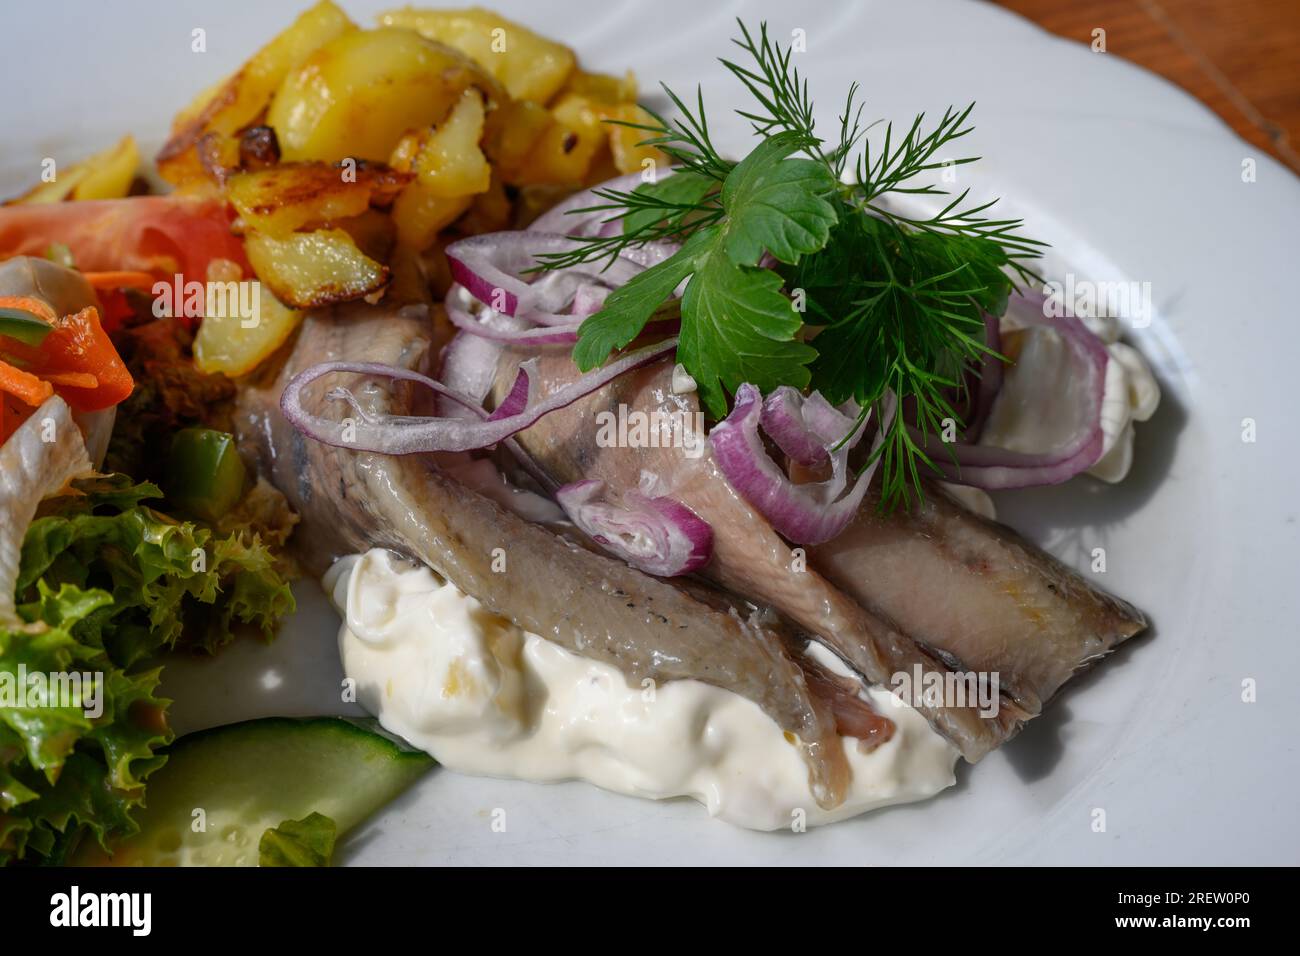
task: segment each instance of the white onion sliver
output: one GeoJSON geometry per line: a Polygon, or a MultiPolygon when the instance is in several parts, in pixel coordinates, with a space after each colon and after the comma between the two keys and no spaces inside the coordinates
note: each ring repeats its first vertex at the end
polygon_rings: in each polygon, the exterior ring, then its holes
{"type": "Polygon", "coordinates": [[[530,347],[537,347],[549,345],[571,345],[577,341],[579,323],[565,326],[543,326],[517,331],[502,329],[483,321],[454,305],[449,297],[445,305],[447,315],[452,324],[462,332],[499,343],[503,345],[530,347]]]}
{"type": "Polygon", "coordinates": [[[543,273],[530,283],[524,273],[540,264],[539,254],[568,252],[581,245],[582,240],[536,231],[504,231],[458,240],[445,249],[453,278],[483,304],[498,311],[542,325],[567,325],[573,322],[572,303],[582,286],[598,285],[613,289],[622,285],[651,265],[674,253],[677,248],[664,244],[648,243],[641,247],[625,250],[613,258],[543,273]]]}

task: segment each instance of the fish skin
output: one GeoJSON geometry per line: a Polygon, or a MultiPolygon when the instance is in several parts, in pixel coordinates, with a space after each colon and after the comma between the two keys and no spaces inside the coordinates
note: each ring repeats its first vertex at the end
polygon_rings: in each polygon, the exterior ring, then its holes
{"type": "MultiPolygon", "coordinates": [[[[317,575],[339,556],[379,545],[419,559],[495,613],[572,651],[619,668],[632,685],[690,678],[730,690],[757,703],[782,729],[798,738],[816,800],[828,808],[841,803],[851,775],[829,705],[810,694],[802,671],[758,614],[699,600],[673,583],[654,578],[525,520],[431,467],[426,456],[387,456],[333,447],[306,438],[285,420],[277,404],[285,383],[297,372],[323,361],[377,362],[421,370],[427,363],[431,332],[427,319],[357,303],[307,318],[280,363],[241,385],[235,422],[241,447],[288,499],[302,520],[294,539],[304,567],[317,575]],[[505,548],[505,571],[493,571],[494,548],[505,548]]],[[[402,415],[413,409],[411,386],[340,374],[311,392],[318,397],[337,384],[350,387],[367,413],[402,415]]],[[[314,410],[329,414],[332,405],[316,397],[314,410]]]]}
{"type": "MultiPolygon", "coordinates": [[[[802,569],[790,547],[721,475],[707,448],[696,458],[689,457],[684,448],[604,447],[599,443],[600,414],[624,407],[640,412],[691,413],[699,409],[694,394],[675,395],[671,389],[672,364],[665,360],[630,373],[518,434],[516,438],[538,465],[560,484],[587,478],[601,479],[612,489],[636,488],[646,472],[658,477],[652,493],[674,497],[710,524],[714,531],[712,559],[699,573],[724,589],[775,610],[818,639],[873,684],[892,688],[896,674],[945,673],[954,668],[936,649],[924,647],[830,583],[813,568],[802,569]]],[[[952,741],[967,760],[974,763],[1014,734],[1030,715],[1004,696],[994,716],[981,717],[975,707],[949,707],[919,703],[917,708],[936,730],[952,741]]],[[[546,394],[579,375],[568,354],[557,350],[527,351],[511,349],[504,351],[490,399],[498,403],[509,390],[522,361],[536,357],[538,394],[546,394]]]]}
{"type": "Polygon", "coordinates": [[[1002,691],[1035,716],[1070,678],[1148,626],[1144,615],[1129,603],[1095,588],[1082,577],[1005,526],[972,513],[934,486],[927,484],[923,503],[885,516],[877,509],[878,497],[872,488],[852,524],[832,541],[808,549],[809,563],[836,586],[922,643],[960,661],[965,669],[998,673],[1002,691]]]}

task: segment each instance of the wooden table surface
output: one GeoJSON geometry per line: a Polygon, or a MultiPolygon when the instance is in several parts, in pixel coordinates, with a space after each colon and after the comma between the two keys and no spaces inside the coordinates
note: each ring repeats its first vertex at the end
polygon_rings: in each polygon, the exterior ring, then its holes
{"type": "Polygon", "coordinates": [[[1124,57],[1178,84],[1214,110],[1244,138],[1300,172],[1300,0],[992,0],[1060,36],[1092,46],[1095,30],[1103,29],[1106,54],[1124,57]]]}

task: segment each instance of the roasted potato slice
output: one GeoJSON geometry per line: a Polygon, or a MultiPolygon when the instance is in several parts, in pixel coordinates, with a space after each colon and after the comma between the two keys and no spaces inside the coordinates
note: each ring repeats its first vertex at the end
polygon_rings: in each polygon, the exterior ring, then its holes
{"type": "Polygon", "coordinates": [[[264,289],[259,296],[257,322],[248,328],[248,322],[234,313],[205,317],[201,322],[193,346],[195,366],[204,373],[222,373],[233,378],[248,374],[284,343],[302,319],[303,313],[286,306],[264,289]]]}
{"type": "Polygon", "coordinates": [[[208,132],[201,137],[195,145],[193,153],[197,158],[200,167],[208,180],[220,186],[224,185],[230,177],[239,172],[241,166],[240,145],[239,137],[217,132],[208,132]]]}
{"type": "Polygon", "coordinates": [[[543,105],[524,100],[514,100],[500,105],[488,114],[485,124],[484,150],[506,183],[516,184],[531,151],[546,131],[554,126],[555,120],[543,105]]]}
{"type": "Polygon", "coordinates": [[[513,207],[501,178],[494,174],[487,191],[475,196],[461,223],[461,227],[465,233],[473,235],[511,229],[513,207]]]}
{"type": "Polygon", "coordinates": [[[486,192],[491,182],[491,169],[480,148],[485,118],[483,97],[477,89],[466,89],[446,120],[430,132],[414,160],[413,168],[420,184],[433,195],[445,198],[461,197],[486,192]]]}
{"type": "Polygon", "coordinates": [[[408,166],[418,178],[405,187],[394,205],[393,214],[400,241],[406,246],[421,250],[430,245],[437,234],[469,208],[473,196],[487,191],[492,184],[492,171],[480,147],[485,121],[485,108],[481,92],[467,88],[446,119],[434,129],[404,137],[394,152],[394,166],[408,166]]]}
{"type": "MultiPolygon", "coordinates": [[[[619,173],[631,173],[643,170],[649,161],[657,167],[666,167],[669,163],[668,156],[654,146],[640,145],[654,134],[645,130],[606,121],[607,134],[614,165],[619,173]]],[[[607,112],[606,119],[645,126],[653,124],[653,117],[643,108],[633,103],[624,103],[607,112]]]]}
{"type": "Polygon", "coordinates": [[[577,92],[562,93],[549,111],[531,102],[517,101],[501,106],[488,115],[485,150],[505,183],[517,186],[548,185],[580,186],[598,178],[595,174],[639,171],[645,159],[666,164],[666,157],[657,149],[637,145],[652,134],[609,121],[620,121],[647,124],[652,118],[635,103],[609,103],[577,92]]]}
{"type": "Polygon", "coordinates": [[[591,73],[578,69],[570,75],[561,92],[575,94],[586,98],[591,101],[613,105],[636,102],[638,90],[634,74],[630,70],[622,78],[603,74],[591,73]]]}
{"type": "Polygon", "coordinates": [[[583,97],[569,94],[562,97],[551,110],[551,121],[529,150],[525,158],[507,173],[507,182],[516,185],[553,184],[581,185],[599,152],[607,146],[607,130],[601,119],[603,110],[583,97]]]}
{"type": "Polygon", "coordinates": [[[95,154],[61,171],[56,170],[56,179],[52,182],[39,184],[11,202],[20,203],[46,203],[73,200],[114,199],[128,195],[139,166],[139,150],[132,136],[127,135],[112,147],[95,154]]]}
{"type": "Polygon", "coordinates": [[[335,162],[348,157],[385,162],[406,130],[424,128],[445,118],[467,87],[476,86],[492,94],[500,92],[494,80],[463,53],[407,30],[381,29],[346,34],[324,45],[288,75],[272,101],[266,120],[276,131],[283,159],[335,162]]]}
{"type": "Polygon", "coordinates": [[[459,10],[415,9],[408,7],[379,14],[379,24],[413,30],[432,40],[452,46],[466,54],[502,83],[512,98],[546,103],[564,84],[576,65],[573,51],[497,14],[477,7],[459,10]]]}
{"type": "Polygon", "coordinates": [[[329,227],[342,229],[350,235],[357,246],[363,253],[374,260],[389,263],[396,241],[396,227],[388,210],[382,211],[372,208],[357,216],[330,223],[329,227]]]}
{"type": "Polygon", "coordinates": [[[309,309],[360,298],[378,291],[385,286],[389,278],[389,268],[365,256],[347,232],[338,228],[296,233],[280,238],[253,232],[245,236],[245,251],[257,276],[281,302],[294,309],[309,309]]]}
{"type": "Polygon", "coordinates": [[[361,163],[331,165],[323,163],[285,163],[262,170],[236,174],[228,180],[227,197],[247,227],[267,235],[283,237],[307,225],[359,216],[372,205],[387,205],[414,174],[399,172],[379,164],[361,163]]]}
{"type": "Polygon", "coordinates": [[[337,37],[356,30],[355,26],[331,0],[322,0],[299,16],[293,24],[260,50],[237,72],[214,90],[208,91],[181,113],[169,139],[157,156],[157,166],[163,178],[179,186],[202,177],[203,171],[193,149],[202,136],[211,132],[232,136],[255,121],[265,109],[289,72],[315,50],[337,37]]]}
{"type": "Polygon", "coordinates": [[[403,245],[416,250],[422,250],[430,246],[440,231],[452,223],[468,210],[472,202],[472,196],[452,197],[442,197],[432,194],[419,183],[413,183],[399,195],[393,206],[392,214],[399,240],[403,245]]]}

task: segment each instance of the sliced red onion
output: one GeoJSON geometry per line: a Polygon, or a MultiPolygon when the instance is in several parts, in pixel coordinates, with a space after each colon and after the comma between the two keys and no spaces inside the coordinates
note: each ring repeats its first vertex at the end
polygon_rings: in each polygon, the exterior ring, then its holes
{"type": "Polygon", "coordinates": [[[482,303],[502,313],[544,325],[567,325],[573,322],[572,304],[582,286],[599,285],[612,289],[621,286],[645,269],[675,252],[677,247],[664,243],[648,243],[641,247],[625,250],[613,259],[547,272],[530,282],[524,275],[540,263],[539,254],[568,252],[581,244],[581,240],[555,234],[532,231],[496,232],[463,239],[449,245],[446,252],[453,278],[482,303]]]}
{"type": "MultiPolygon", "coordinates": [[[[1030,454],[966,442],[944,443],[935,435],[924,436],[923,446],[932,463],[945,480],[987,489],[1009,489],[1060,483],[1089,468],[1100,458],[1105,446],[1101,417],[1109,353],[1104,344],[1076,317],[1047,315],[1039,300],[1017,295],[1012,298],[1009,308],[1016,308],[1015,318],[1025,325],[1051,328],[1060,335],[1074,357],[1078,386],[1085,396],[1079,407],[1079,418],[1069,439],[1053,452],[1030,454]]],[[[912,429],[919,443],[923,437],[912,429]]]]}
{"type": "Polygon", "coordinates": [[[600,310],[612,290],[606,287],[592,283],[586,283],[579,287],[575,294],[572,306],[572,315],[585,317],[594,314],[600,310]]]}
{"type": "Polygon", "coordinates": [[[445,305],[447,315],[452,324],[463,332],[506,345],[526,347],[538,347],[550,345],[571,345],[577,341],[580,323],[563,326],[543,326],[517,331],[503,329],[481,320],[453,304],[450,295],[445,305]]]}
{"type": "Polygon", "coordinates": [[[564,485],[556,493],[556,500],[575,524],[606,550],[635,567],[652,575],[668,577],[689,573],[707,564],[712,552],[713,532],[711,526],[683,504],[669,497],[651,497],[634,490],[624,493],[620,506],[602,499],[606,483],[595,478],[564,485]]]}
{"type": "MultiPolygon", "coordinates": [[[[758,432],[764,411],[761,392],[747,382],[738,388],[732,413],[712,429],[709,436],[715,461],[735,490],[760,512],[778,532],[796,544],[819,544],[834,538],[848,525],[859,508],[879,459],[875,458],[847,494],[841,495],[847,483],[850,444],[846,442],[833,451],[826,451],[832,466],[832,478],[820,483],[796,484],[772,461],[758,432]]],[[[843,441],[846,431],[833,441],[843,441]]]]}
{"type": "Polygon", "coordinates": [[[494,421],[519,415],[528,407],[535,395],[536,381],[534,375],[537,363],[534,358],[521,363],[518,372],[510,390],[490,415],[489,419],[494,421]]]}
{"type": "MultiPolygon", "coordinates": [[[[550,209],[533,222],[529,228],[535,231],[547,232],[578,237],[592,237],[617,234],[622,231],[622,220],[615,217],[619,212],[614,209],[605,209],[583,213],[578,211],[611,204],[609,199],[597,195],[597,191],[631,192],[645,183],[641,173],[637,172],[615,178],[574,194],[550,209]]],[[[674,169],[656,170],[660,179],[672,175],[674,169]]]]}
{"type": "MultiPolygon", "coordinates": [[[[442,350],[439,378],[450,390],[466,397],[481,407],[495,380],[502,349],[500,344],[489,339],[459,331],[442,350]]],[[[437,413],[443,417],[478,418],[458,402],[438,394],[436,404],[437,413]]]]}
{"type": "MultiPolygon", "coordinates": [[[[535,359],[524,363],[509,396],[495,414],[480,422],[441,416],[361,416],[349,426],[308,412],[303,403],[303,389],[315,380],[332,373],[351,373],[418,383],[466,407],[479,407],[472,398],[447,387],[442,383],[408,369],[373,363],[326,362],[305,369],[287,384],[280,398],[280,408],[295,428],[314,439],[330,445],[364,451],[398,455],[443,451],[464,451],[492,446],[531,426],[547,414],[567,406],[627,372],[650,363],[677,348],[676,337],[625,354],[600,369],[591,372],[535,401],[535,359]]],[[[360,405],[346,388],[332,389],[331,396],[348,400],[356,410],[360,405]]]]}
{"type": "Polygon", "coordinates": [[[974,444],[978,441],[989,412],[1002,384],[1005,363],[996,355],[1001,352],[1000,318],[990,313],[984,313],[985,345],[991,354],[985,354],[978,371],[968,376],[967,385],[971,396],[970,411],[966,416],[963,441],[974,444]]]}
{"type": "Polygon", "coordinates": [[[830,450],[848,438],[848,449],[854,448],[863,433],[855,417],[848,417],[835,408],[817,391],[806,397],[792,386],[781,386],[771,392],[763,404],[760,421],[763,430],[788,457],[806,467],[818,467],[830,464],[830,450]]]}

